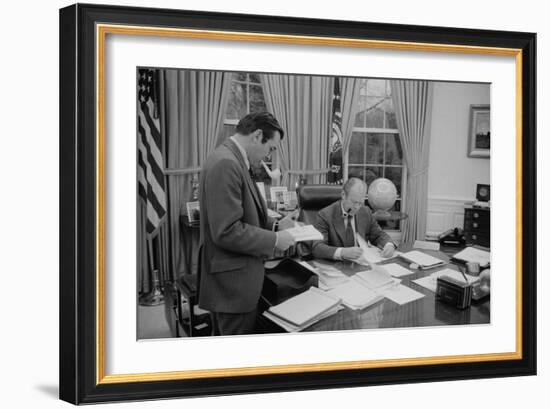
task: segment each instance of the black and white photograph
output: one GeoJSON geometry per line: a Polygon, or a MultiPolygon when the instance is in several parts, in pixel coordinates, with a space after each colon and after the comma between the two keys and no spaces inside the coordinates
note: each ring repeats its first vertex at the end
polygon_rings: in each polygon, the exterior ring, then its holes
{"type": "Polygon", "coordinates": [[[489,151],[491,84],[482,82],[458,82],[397,78],[332,76],[138,66],[136,73],[136,134],[137,280],[137,340],[196,337],[234,336],[428,327],[491,325],[491,275],[490,200],[480,198],[479,185],[487,192],[491,184],[489,151]]]}

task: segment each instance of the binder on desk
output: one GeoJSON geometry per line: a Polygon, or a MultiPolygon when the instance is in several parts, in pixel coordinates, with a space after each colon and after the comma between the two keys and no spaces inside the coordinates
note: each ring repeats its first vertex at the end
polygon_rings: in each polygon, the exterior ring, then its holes
{"type": "Polygon", "coordinates": [[[310,289],[276,306],[270,308],[266,311],[274,316],[295,326],[303,328],[315,322],[318,317],[333,309],[338,306],[341,302],[340,298],[335,298],[312,286],[310,289]]]}
{"type": "Polygon", "coordinates": [[[414,263],[418,265],[420,269],[428,269],[444,265],[446,262],[442,260],[419,251],[414,250],[406,253],[402,253],[401,256],[402,258],[411,263],[414,263]]]}

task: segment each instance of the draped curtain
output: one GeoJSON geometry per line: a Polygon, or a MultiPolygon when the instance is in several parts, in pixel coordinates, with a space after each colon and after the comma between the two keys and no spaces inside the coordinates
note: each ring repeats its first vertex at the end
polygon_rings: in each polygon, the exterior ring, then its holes
{"type": "Polygon", "coordinates": [[[359,110],[358,100],[360,91],[361,79],[357,78],[340,77],[341,96],[340,100],[342,119],[342,148],[343,156],[344,176],[347,176],[347,167],[348,155],[346,154],[349,148],[356,117],[359,110]]]}
{"type": "MultiPolygon", "coordinates": [[[[223,123],[231,83],[232,73],[177,70],[167,69],[160,72],[160,98],[161,130],[164,146],[165,168],[177,170],[199,168],[209,154],[214,148],[223,123]]],[[[184,248],[191,243],[184,243],[180,222],[180,214],[186,213],[186,204],[192,198],[192,179],[197,177],[197,173],[185,173],[167,175],[167,190],[168,210],[167,219],[159,231],[159,264],[168,271],[167,278],[173,279],[185,270],[184,248]]],[[[140,271],[147,270],[147,259],[140,254],[139,260],[142,265],[140,271]]],[[[145,248],[146,243],[139,243],[139,249],[145,248]]],[[[144,290],[148,286],[146,282],[141,285],[144,290]]]]}
{"type": "MultiPolygon", "coordinates": [[[[290,190],[298,180],[297,175],[289,176],[287,172],[292,171],[328,168],[328,146],[331,128],[331,106],[333,87],[333,77],[314,77],[308,76],[267,74],[261,76],[267,108],[277,119],[286,133],[279,150],[280,163],[283,174],[282,185],[286,185],[290,190]]],[[[316,176],[313,183],[321,183],[320,176],[316,176]]]]}
{"type": "Polygon", "coordinates": [[[405,162],[407,169],[407,184],[405,206],[404,211],[409,217],[404,221],[403,242],[410,243],[417,239],[424,240],[426,232],[427,206],[428,171],[433,88],[432,84],[426,81],[400,80],[390,81],[392,99],[395,109],[398,128],[405,162]]]}

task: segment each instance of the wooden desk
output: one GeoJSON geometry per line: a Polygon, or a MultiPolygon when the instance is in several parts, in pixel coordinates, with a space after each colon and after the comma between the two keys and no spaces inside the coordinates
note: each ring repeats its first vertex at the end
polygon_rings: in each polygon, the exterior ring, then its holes
{"type": "MultiPolygon", "coordinates": [[[[393,328],[475,324],[488,324],[490,320],[490,301],[488,297],[472,303],[471,307],[464,310],[460,310],[436,300],[434,293],[412,282],[414,280],[431,274],[441,269],[448,268],[458,270],[457,266],[452,264],[424,271],[412,270],[416,273],[401,278],[401,284],[406,286],[425,295],[425,297],[401,306],[386,298],[371,306],[359,311],[350,310],[346,307],[334,315],[317,322],[303,331],[328,331],[382,328],[393,328]]],[[[365,270],[365,267],[343,262],[335,262],[334,265],[348,275],[352,275],[359,271],[365,270]]],[[[426,251],[426,253],[449,262],[449,257],[442,252],[434,251],[426,251]]],[[[395,258],[381,264],[396,263],[408,268],[408,263],[400,258],[395,258]]],[[[273,323],[271,329],[275,326],[278,331],[282,330],[273,323]]]]}

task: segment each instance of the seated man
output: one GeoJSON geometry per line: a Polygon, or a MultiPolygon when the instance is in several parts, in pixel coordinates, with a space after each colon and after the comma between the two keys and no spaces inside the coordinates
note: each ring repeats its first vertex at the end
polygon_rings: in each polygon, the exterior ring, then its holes
{"type": "Polygon", "coordinates": [[[355,260],[361,256],[362,251],[358,245],[355,233],[359,234],[364,239],[382,249],[381,257],[391,257],[396,247],[387,233],[383,231],[373,216],[369,208],[364,206],[367,187],[364,181],[353,177],[348,179],[343,186],[341,199],[319,211],[316,221],[314,226],[324,235],[324,240],[312,243],[312,252],[314,257],[335,260],[355,260]]]}

